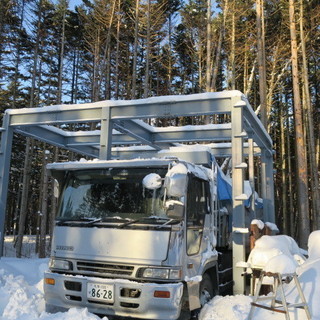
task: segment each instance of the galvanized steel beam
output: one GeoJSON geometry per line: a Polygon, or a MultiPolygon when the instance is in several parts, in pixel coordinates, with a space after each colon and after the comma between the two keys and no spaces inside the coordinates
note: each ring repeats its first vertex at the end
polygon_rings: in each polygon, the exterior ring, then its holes
{"type": "Polygon", "coordinates": [[[5,221],[6,209],[8,186],[10,168],[11,154],[13,134],[13,129],[9,125],[10,119],[8,115],[4,115],[3,122],[3,127],[1,131],[0,158],[0,258],[3,254],[3,250],[5,230],[5,221]]]}

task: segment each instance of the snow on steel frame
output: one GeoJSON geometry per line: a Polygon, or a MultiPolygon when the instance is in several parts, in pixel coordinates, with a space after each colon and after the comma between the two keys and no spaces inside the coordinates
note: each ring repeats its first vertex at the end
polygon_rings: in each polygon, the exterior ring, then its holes
{"type": "Polygon", "coordinates": [[[223,92],[155,97],[137,100],[105,101],[72,105],[60,105],[37,108],[29,108],[6,110],[3,119],[3,125],[1,129],[0,164],[0,254],[2,257],[6,206],[11,155],[13,132],[28,136],[44,142],[86,155],[105,160],[115,158],[128,159],[143,155],[150,156],[155,152],[180,143],[199,143],[209,142],[213,153],[217,157],[232,157],[232,168],[233,228],[233,261],[234,293],[244,293],[245,287],[241,269],[234,266],[240,261],[245,261],[245,242],[246,234],[244,201],[248,200],[244,190],[244,169],[248,169],[251,185],[254,191],[254,173],[253,166],[254,156],[260,156],[263,206],[264,217],[265,221],[274,222],[273,154],[272,147],[272,141],[244,95],[238,91],[223,91],[223,92]],[[142,119],[159,118],[172,118],[184,116],[210,116],[218,114],[226,114],[231,115],[231,123],[206,125],[158,128],[146,124],[142,119]],[[58,125],[77,123],[94,123],[100,123],[101,130],[73,132],[64,130],[58,125]],[[143,151],[130,147],[137,145],[143,145],[143,151]],[[120,145],[128,146],[123,148],[112,148],[120,145]],[[244,161],[244,156],[248,156],[248,163],[244,161]]]}

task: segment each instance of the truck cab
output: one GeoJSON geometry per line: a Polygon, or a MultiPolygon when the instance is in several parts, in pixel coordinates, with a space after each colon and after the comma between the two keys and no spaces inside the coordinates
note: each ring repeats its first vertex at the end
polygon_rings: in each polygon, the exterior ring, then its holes
{"type": "Polygon", "coordinates": [[[88,161],[52,164],[47,167],[59,185],[59,207],[55,224],[50,263],[50,269],[45,275],[45,297],[48,311],[55,311],[77,306],[87,307],[89,311],[110,316],[114,315],[146,319],[178,319],[182,311],[186,313],[199,308],[218,293],[218,274],[217,229],[216,225],[218,210],[217,188],[215,174],[216,163],[212,163],[210,167],[196,165],[177,159],[130,160],[126,161],[88,161]]]}

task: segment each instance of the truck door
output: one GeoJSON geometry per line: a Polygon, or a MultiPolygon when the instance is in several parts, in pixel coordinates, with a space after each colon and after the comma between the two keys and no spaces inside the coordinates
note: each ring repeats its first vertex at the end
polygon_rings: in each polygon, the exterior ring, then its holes
{"type": "Polygon", "coordinates": [[[190,276],[199,274],[199,269],[201,266],[201,251],[204,226],[204,222],[206,214],[209,213],[209,193],[208,182],[200,179],[194,176],[190,175],[189,178],[187,198],[187,206],[186,213],[187,225],[186,248],[187,253],[188,267],[190,271],[190,276]]]}

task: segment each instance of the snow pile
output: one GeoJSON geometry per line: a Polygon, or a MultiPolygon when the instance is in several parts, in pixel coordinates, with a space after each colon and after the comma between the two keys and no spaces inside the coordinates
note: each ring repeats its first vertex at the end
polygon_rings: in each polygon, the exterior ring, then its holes
{"type": "Polygon", "coordinates": [[[320,240],[320,230],[318,230],[311,233],[308,239],[308,253],[309,259],[313,259],[312,260],[320,258],[320,244],[319,246],[320,240]]]}
{"type": "MultiPolygon", "coordinates": [[[[47,269],[48,263],[48,259],[27,259],[5,258],[0,258],[0,320],[34,320],[38,319],[47,320],[99,320],[100,318],[93,314],[89,313],[87,309],[71,309],[66,313],[49,314],[45,312],[45,304],[43,290],[43,272],[47,269]]],[[[108,320],[105,316],[104,320],[108,320]]]]}
{"type": "Polygon", "coordinates": [[[201,311],[199,318],[199,320],[246,320],[251,307],[250,303],[252,302],[251,297],[240,295],[234,296],[228,296],[224,297],[218,296],[205,305],[201,311]]]}
{"type": "MultiPolygon", "coordinates": [[[[320,283],[320,250],[319,246],[320,240],[320,229],[311,233],[308,240],[308,253],[309,257],[306,262],[299,267],[297,269],[298,278],[300,282],[303,292],[311,312],[313,320],[320,320],[320,289],[319,291],[320,283]]],[[[301,302],[298,295],[297,296],[297,291],[293,283],[290,283],[286,292],[289,301],[293,303],[297,302],[301,302]]]]}
{"type": "MultiPolygon", "coordinates": [[[[253,268],[263,269],[271,258],[283,254],[289,257],[290,259],[295,260],[300,264],[304,259],[301,253],[301,251],[294,239],[288,236],[284,235],[270,236],[264,235],[259,239],[255,242],[255,246],[251,252],[249,256],[248,261],[249,265],[253,268]]],[[[280,269],[285,269],[285,266],[278,266],[282,268],[280,269]]],[[[288,259],[285,260],[288,261],[288,259]]],[[[284,260],[281,261],[284,262],[284,260]]]]}
{"type": "Polygon", "coordinates": [[[275,256],[270,259],[266,264],[264,270],[267,272],[274,273],[287,274],[296,272],[296,268],[298,267],[298,264],[293,258],[281,253],[281,254],[275,256]]]}

